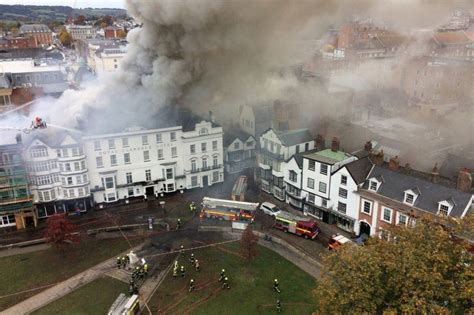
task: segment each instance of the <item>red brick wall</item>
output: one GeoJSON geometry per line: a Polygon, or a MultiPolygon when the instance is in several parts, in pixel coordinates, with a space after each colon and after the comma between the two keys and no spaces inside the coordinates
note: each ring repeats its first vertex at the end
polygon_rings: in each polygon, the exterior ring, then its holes
{"type": "Polygon", "coordinates": [[[41,88],[31,87],[33,88],[17,88],[13,90],[11,97],[11,103],[17,105],[21,105],[31,101],[36,98],[43,95],[43,92],[41,88]]]}

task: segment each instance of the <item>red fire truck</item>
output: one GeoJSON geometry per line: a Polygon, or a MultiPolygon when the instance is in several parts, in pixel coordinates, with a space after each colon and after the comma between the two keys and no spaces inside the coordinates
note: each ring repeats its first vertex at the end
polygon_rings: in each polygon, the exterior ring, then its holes
{"type": "Polygon", "coordinates": [[[209,218],[225,220],[238,221],[250,221],[254,216],[259,204],[257,203],[219,199],[214,198],[204,197],[202,203],[202,209],[200,214],[200,218],[209,218]]]}
{"type": "Polygon", "coordinates": [[[295,216],[287,212],[282,211],[276,215],[275,219],[275,223],[274,227],[283,231],[295,234],[303,237],[307,239],[315,239],[320,232],[320,230],[316,222],[312,220],[307,218],[303,218],[295,216]]]}

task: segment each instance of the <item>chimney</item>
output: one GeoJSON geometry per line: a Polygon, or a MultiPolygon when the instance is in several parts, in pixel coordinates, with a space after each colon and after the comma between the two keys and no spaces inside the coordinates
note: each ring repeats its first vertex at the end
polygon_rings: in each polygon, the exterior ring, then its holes
{"type": "Polygon", "coordinates": [[[317,149],[322,150],[324,149],[325,145],[325,140],[323,135],[319,134],[318,134],[315,141],[316,143],[316,145],[317,149]]]}
{"type": "Polygon", "coordinates": [[[15,138],[16,139],[16,143],[19,144],[23,143],[22,142],[22,138],[21,134],[17,134],[15,138]]]}
{"type": "Polygon", "coordinates": [[[371,152],[372,150],[372,143],[371,141],[367,141],[364,146],[364,150],[368,152],[371,152]]]}
{"type": "Polygon", "coordinates": [[[212,111],[209,111],[209,120],[214,123],[215,121],[214,120],[214,116],[212,111]]]}
{"type": "Polygon", "coordinates": [[[457,189],[458,189],[464,192],[470,192],[472,185],[472,181],[471,170],[467,168],[463,168],[459,171],[457,181],[457,189]]]}
{"type": "Polygon", "coordinates": [[[339,151],[340,143],[339,139],[337,137],[333,137],[331,145],[331,151],[335,152],[339,151]]]}
{"type": "Polygon", "coordinates": [[[398,171],[400,167],[399,165],[399,161],[398,156],[397,156],[390,158],[389,163],[389,169],[393,171],[398,171]]]}
{"type": "Polygon", "coordinates": [[[436,162],[432,170],[431,175],[431,179],[433,183],[437,183],[439,179],[439,172],[438,165],[436,162]]]}
{"type": "Polygon", "coordinates": [[[384,155],[383,150],[382,150],[377,153],[371,152],[369,156],[372,161],[375,165],[380,166],[383,164],[384,160],[384,155]]]}
{"type": "Polygon", "coordinates": [[[410,174],[411,172],[411,165],[408,163],[406,163],[405,166],[405,170],[406,174],[410,174]]]}

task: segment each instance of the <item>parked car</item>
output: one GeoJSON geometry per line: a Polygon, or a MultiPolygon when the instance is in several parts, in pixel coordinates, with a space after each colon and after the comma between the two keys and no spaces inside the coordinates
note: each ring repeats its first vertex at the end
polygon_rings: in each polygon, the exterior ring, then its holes
{"type": "Polygon", "coordinates": [[[282,211],[275,205],[269,202],[264,202],[260,205],[260,209],[266,214],[274,217],[282,211]]]}
{"type": "Polygon", "coordinates": [[[328,243],[328,249],[331,250],[336,249],[345,244],[353,244],[355,243],[348,238],[342,235],[336,234],[337,235],[332,235],[328,243]]]}

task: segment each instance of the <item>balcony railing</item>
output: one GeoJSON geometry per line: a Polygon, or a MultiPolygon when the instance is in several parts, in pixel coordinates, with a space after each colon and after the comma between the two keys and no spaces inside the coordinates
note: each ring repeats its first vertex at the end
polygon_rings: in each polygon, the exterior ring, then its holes
{"type": "Polygon", "coordinates": [[[215,169],[219,169],[222,168],[222,164],[217,164],[219,165],[213,165],[205,167],[199,168],[195,168],[189,171],[184,172],[188,174],[191,173],[196,173],[203,172],[215,169]]]}

